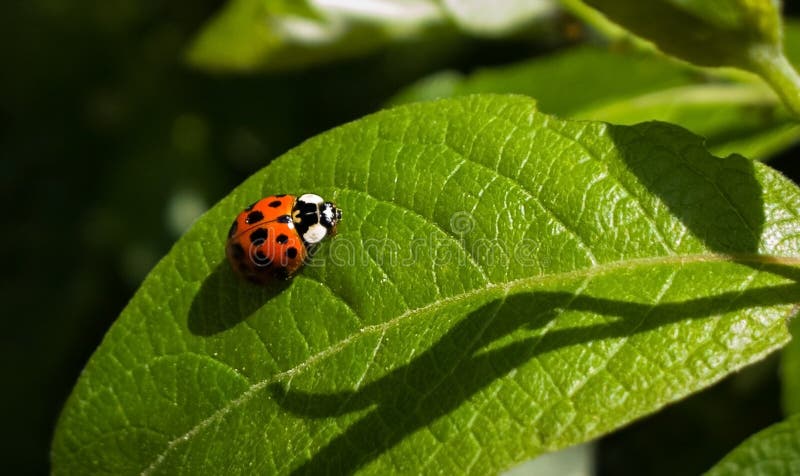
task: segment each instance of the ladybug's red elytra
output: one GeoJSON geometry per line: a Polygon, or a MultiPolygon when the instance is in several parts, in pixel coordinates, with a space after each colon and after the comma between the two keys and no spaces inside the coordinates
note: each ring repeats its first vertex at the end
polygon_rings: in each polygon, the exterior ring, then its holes
{"type": "Polygon", "coordinates": [[[332,203],[315,194],[305,194],[298,197],[293,195],[275,195],[266,197],[254,203],[241,212],[233,222],[229,231],[226,247],[226,255],[235,272],[252,282],[263,285],[275,279],[289,279],[294,276],[313,252],[315,246],[328,236],[336,233],[336,227],[342,216],[341,211],[332,203]]]}

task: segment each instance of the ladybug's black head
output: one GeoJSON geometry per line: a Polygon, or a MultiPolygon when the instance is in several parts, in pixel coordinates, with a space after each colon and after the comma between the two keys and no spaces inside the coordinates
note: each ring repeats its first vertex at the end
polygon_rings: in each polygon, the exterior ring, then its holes
{"type": "Polygon", "coordinates": [[[320,208],[320,223],[328,229],[331,230],[335,230],[336,226],[341,219],[342,215],[341,210],[336,207],[332,202],[324,202],[320,208]]]}

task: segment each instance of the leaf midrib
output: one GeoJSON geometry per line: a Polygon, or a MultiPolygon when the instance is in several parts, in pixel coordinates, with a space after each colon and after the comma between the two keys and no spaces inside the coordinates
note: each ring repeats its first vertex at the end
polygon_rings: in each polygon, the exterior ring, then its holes
{"type": "Polygon", "coordinates": [[[498,291],[506,296],[519,288],[528,289],[574,278],[591,278],[619,270],[650,266],[732,262],[746,264],[775,264],[800,267],[800,257],[794,257],[748,254],[732,254],[726,255],[711,253],[702,254],[674,255],[620,260],[565,272],[525,277],[503,283],[489,283],[462,293],[437,300],[423,306],[408,310],[394,318],[379,324],[365,326],[344,339],[309,357],[293,367],[250,385],[242,394],[200,421],[186,432],[171,440],[166,447],[141,474],[145,475],[152,474],[173,450],[183,442],[187,442],[206,428],[229,413],[235,408],[246,403],[260,390],[287,377],[293,377],[317,363],[335,355],[364,336],[392,329],[408,319],[474,297],[491,294],[498,291]]]}

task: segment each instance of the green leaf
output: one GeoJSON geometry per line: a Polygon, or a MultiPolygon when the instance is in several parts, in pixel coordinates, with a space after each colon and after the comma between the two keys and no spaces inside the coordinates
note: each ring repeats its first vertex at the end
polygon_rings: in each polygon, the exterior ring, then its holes
{"type": "Polygon", "coordinates": [[[792,337],[792,341],[782,350],[781,365],[782,401],[784,413],[790,415],[800,412],[800,319],[794,318],[790,324],[790,329],[792,337]]]}
{"type": "Polygon", "coordinates": [[[153,270],[88,363],[61,415],[51,451],[54,473],[269,473],[304,472],[495,473],[529,458],[595,438],[707,386],[784,345],[789,338],[785,322],[799,300],[800,198],[797,187],[764,165],[736,156],[716,159],[704,149],[700,139],[673,125],[650,123],[630,127],[559,120],[536,111],[529,98],[487,95],[415,104],[381,112],[313,138],[254,175],[204,215],[153,270]],[[223,246],[230,221],[248,202],[271,193],[313,191],[335,201],[345,213],[339,231],[293,281],[262,289],[236,279],[224,259],[223,246]]]}
{"type": "Polygon", "coordinates": [[[712,468],[705,476],[744,475],[795,475],[800,473],[800,421],[800,414],[773,425],[747,439],[712,468]]]}
{"type": "Polygon", "coordinates": [[[598,9],[612,20],[638,35],[655,43],[657,47],[666,53],[702,66],[733,66],[753,72],[762,76],[782,98],[795,117],[800,119],[800,77],[790,64],[783,53],[781,20],[779,8],[780,2],[776,0],[658,0],[646,2],[634,0],[584,0],[590,5],[598,9]]]}
{"type": "Polygon", "coordinates": [[[622,101],[655,91],[692,84],[696,73],[673,62],[665,61],[653,55],[634,53],[626,54],[588,46],[582,46],[513,65],[480,70],[459,81],[453,73],[445,73],[449,79],[449,87],[434,83],[441,91],[427,92],[429,80],[423,82],[423,87],[412,88],[398,97],[395,102],[405,102],[430,98],[434,94],[464,95],[485,92],[526,94],[536,99],[539,107],[544,111],[566,116],[572,115],[589,107],[598,106],[611,101],[622,101]]]}
{"type": "Polygon", "coordinates": [[[790,18],[785,21],[784,28],[784,45],[785,53],[790,63],[796,67],[800,64],[800,20],[790,18]]]}
{"type": "Polygon", "coordinates": [[[680,125],[708,139],[708,146],[716,155],[727,155],[737,153],[756,159],[766,159],[783,151],[800,141],[800,125],[790,117],[775,99],[773,94],[756,84],[695,83],[681,87],[659,90],[620,102],[614,101],[578,112],[572,117],[607,121],[618,124],[631,124],[656,119],[680,125]]]}
{"type": "MultiPolygon", "coordinates": [[[[714,154],[725,155],[736,152],[755,159],[765,159],[800,141],[800,125],[793,121],[770,91],[759,84],[738,82],[734,83],[718,76],[705,75],[697,70],[649,53],[637,52],[616,52],[593,47],[578,47],[553,55],[510,66],[481,70],[467,77],[448,72],[435,75],[407,88],[392,100],[393,104],[486,92],[525,94],[537,99],[540,110],[566,117],[604,121],[620,124],[633,124],[649,120],[660,120],[678,124],[706,138],[708,146],[714,154]]],[[[793,32],[800,30],[795,24],[793,32]]]]}

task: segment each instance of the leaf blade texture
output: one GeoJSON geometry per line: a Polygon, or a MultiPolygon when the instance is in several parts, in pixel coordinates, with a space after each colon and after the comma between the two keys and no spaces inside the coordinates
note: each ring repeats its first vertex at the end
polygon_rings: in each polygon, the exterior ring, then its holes
{"type": "Polygon", "coordinates": [[[52,449],[54,473],[189,473],[220,471],[239,473],[398,472],[497,472],[532,457],[592,439],[704,387],[782,346],[789,338],[785,323],[799,297],[796,264],[800,233],[798,188],[767,167],[738,156],[717,159],[706,151],[700,139],[675,126],[657,123],[628,126],[561,120],[538,112],[528,97],[483,95],[405,106],[376,114],[311,139],[254,175],[203,216],[151,273],[90,360],[60,418],[52,449]],[[335,201],[345,214],[339,233],[293,281],[266,290],[237,281],[224,260],[223,245],[229,222],[244,205],[271,193],[312,191],[335,201]]]}

